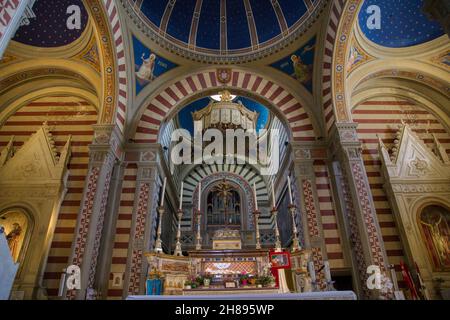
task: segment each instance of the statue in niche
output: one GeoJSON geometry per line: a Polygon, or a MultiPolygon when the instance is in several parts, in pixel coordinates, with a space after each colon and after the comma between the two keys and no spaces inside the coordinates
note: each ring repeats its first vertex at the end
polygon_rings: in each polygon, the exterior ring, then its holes
{"type": "Polygon", "coordinates": [[[146,60],[145,58],[145,54],[142,54],[142,64],[139,68],[139,69],[136,73],[137,78],[142,81],[144,82],[148,82],[153,80],[154,78],[154,74],[153,74],[155,66],[156,60],[156,55],[154,54],[150,54],[150,55],[146,60]]]}
{"type": "Polygon", "coordinates": [[[435,266],[439,269],[445,269],[450,268],[450,253],[449,242],[450,228],[449,230],[450,215],[449,211],[439,206],[430,206],[425,208],[421,215],[420,220],[426,244],[433,259],[435,266]]]}
{"type": "Polygon", "coordinates": [[[16,257],[20,248],[19,247],[19,241],[22,231],[22,229],[18,223],[14,223],[12,231],[6,236],[9,248],[11,252],[12,257],[16,257]]]}

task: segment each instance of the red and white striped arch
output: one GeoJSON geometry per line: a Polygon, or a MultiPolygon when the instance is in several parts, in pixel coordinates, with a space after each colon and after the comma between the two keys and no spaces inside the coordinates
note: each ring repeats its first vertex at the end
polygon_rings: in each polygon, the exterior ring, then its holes
{"type": "Polygon", "coordinates": [[[197,73],[175,82],[164,89],[155,97],[149,103],[140,117],[135,133],[134,140],[138,143],[152,143],[157,142],[161,123],[166,119],[173,110],[175,106],[178,106],[194,95],[201,93],[202,91],[214,89],[223,90],[223,88],[231,89],[243,90],[262,98],[278,109],[286,118],[292,132],[292,136],[295,141],[314,141],[316,136],[312,122],[306,110],[294,95],[280,85],[266,79],[256,74],[245,71],[232,70],[230,81],[225,85],[219,82],[216,74],[216,70],[210,70],[197,73]]]}
{"type": "Polygon", "coordinates": [[[330,131],[335,122],[335,118],[333,106],[332,87],[332,72],[334,48],[340,19],[344,10],[345,2],[344,0],[334,0],[331,8],[329,20],[326,33],[324,50],[323,71],[322,83],[323,109],[326,127],[326,132],[330,131]]]}
{"type": "Polygon", "coordinates": [[[122,34],[122,30],[118,12],[115,1],[111,0],[103,0],[111,27],[111,30],[114,42],[114,46],[116,51],[116,55],[118,88],[117,100],[116,123],[123,132],[126,120],[126,110],[128,95],[127,77],[124,44],[124,40],[122,34]]]}

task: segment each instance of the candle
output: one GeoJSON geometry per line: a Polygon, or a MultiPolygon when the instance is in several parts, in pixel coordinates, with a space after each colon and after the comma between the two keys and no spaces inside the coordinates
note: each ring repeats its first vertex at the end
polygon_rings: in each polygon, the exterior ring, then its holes
{"type": "Polygon", "coordinates": [[[272,194],[273,204],[273,208],[276,208],[276,202],[274,188],[274,184],[272,184],[272,194]]]}
{"type": "Polygon", "coordinates": [[[199,182],[198,189],[199,187],[198,198],[198,210],[200,213],[201,205],[201,190],[202,192],[201,186],[201,182],[199,182]]]}
{"type": "Polygon", "coordinates": [[[292,197],[291,182],[289,175],[287,178],[288,182],[288,187],[289,193],[290,203],[292,206],[293,202],[292,197]]]}
{"type": "Polygon", "coordinates": [[[164,178],[163,187],[162,194],[160,202],[160,207],[163,207],[164,201],[165,192],[167,181],[167,177],[164,178]]]}
{"type": "Polygon", "coordinates": [[[394,267],[392,266],[390,269],[392,281],[394,286],[394,290],[397,291],[399,291],[399,288],[397,278],[396,272],[394,267]]]}
{"type": "Polygon", "coordinates": [[[62,297],[64,292],[64,290],[66,283],[66,269],[63,269],[63,271],[61,275],[59,287],[58,293],[58,297],[62,297]]]}
{"type": "Polygon", "coordinates": [[[329,262],[327,261],[325,261],[324,264],[325,277],[327,282],[331,282],[332,281],[330,269],[329,262]]]}
{"type": "Polygon", "coordinates": [[[253,184],[254,189],[255,205],[255,211],[258,211],[258,204],[257,200],[256,187],[256,183],[253,184]]]}
{"type": "Polygon", "coordinates": [[[180,195],[179,206],[179,210],[182,210],[183,198],[183,194],[184,182],[181,182],[180,195]]]}
{"type": "Polygon", "coordinates": [[[314,282],[316,281],[316,277],[315,273],[314,264],[311,260],[308,265],[309,269],[310,277],[311,277],[311,281],[314,282]]]}

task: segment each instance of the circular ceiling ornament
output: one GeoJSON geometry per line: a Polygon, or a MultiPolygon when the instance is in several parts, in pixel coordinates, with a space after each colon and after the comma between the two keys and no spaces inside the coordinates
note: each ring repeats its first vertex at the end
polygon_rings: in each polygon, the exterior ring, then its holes
{"type": "Polygon", "coordinates": [[[235,64],[253,61],[266,57],[286,47],[304,34],[318,18],[329,0],[297,1],[293,0],[173,0],[140,1],[136,0],[120,0],[127,14],[140,31],[157,44],[175,54],[199,62],[218,64],[235,64]]]}

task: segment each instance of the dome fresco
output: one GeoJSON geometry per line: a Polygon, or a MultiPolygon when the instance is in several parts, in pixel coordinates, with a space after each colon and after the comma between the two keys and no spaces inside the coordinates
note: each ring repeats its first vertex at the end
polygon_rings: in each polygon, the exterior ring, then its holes
{"type": "Polygon", "coordinates": [[[310,25],[311,19],[317,15],[325,1],[321,0],[302,1],[294,0],[206,0],[202,1],[192,0],[175,1],[163,0],[142,1],[128,0],[131,6],[144,22],[149,29],[173,43],[184,48],[203,53],[237,54],[252,52],[274,44],[296,32],[304,26],[310,25]]]}
{"type": "Polygon", "coordinates": [[[23,44],[41,47],[58,47],[70,44],[79,38],[85,30],[88,20],[88,14],[83,4],[82,0],[69,0],[47,1],[35,1],[31,11],[31,17],[28,18],[28,23],[19,27],[13,39],[14,40],[23,44]]]}
{"type": "Polygon", "coordinates": [[[373,42],[379,45],[391,48],[400,48],[412,46],[424,43],[435,39],[445,34],[439,24],[439,23],[429,20],[422,11],[423,4],[424,0],[365,0],[359,15],[359,24],[362,31],[367,38],[373,42]],[[380,28],[369,28],[367,22],[369,18],[373,13],[370,7],[374,5],[378,6],[380,10],[380,20],[381,24],[380,28]]]}
{"type": "MultiPolygon", "coordinates": [[[[192,114],[194,112],[202,109],[206,107],[213,99],[207,97],[199,99],[189,104],[179,111],[178,120],[180,127],[189,131],[193,136],[194,130],[194,126],[192,114]]],[[[234,102],[241,101],[244,106],[251,111],[254,111],[258,113],[258,118],[256,128],[258,131],[265,128],[269,121],[270,117],[270,111],[263,105],[251,99],[242,96],[238,96],[232,101],[234,102]]]]}

